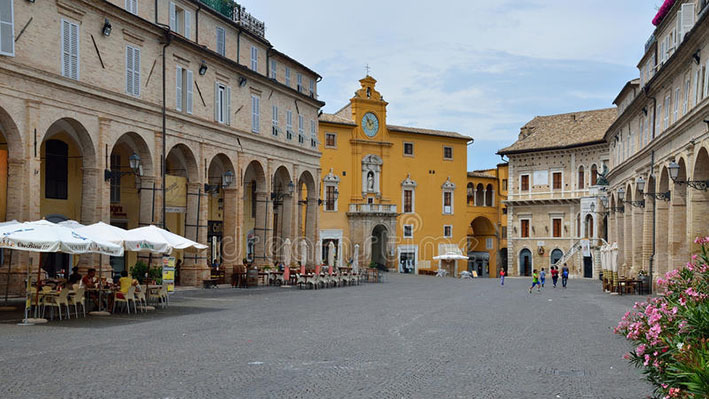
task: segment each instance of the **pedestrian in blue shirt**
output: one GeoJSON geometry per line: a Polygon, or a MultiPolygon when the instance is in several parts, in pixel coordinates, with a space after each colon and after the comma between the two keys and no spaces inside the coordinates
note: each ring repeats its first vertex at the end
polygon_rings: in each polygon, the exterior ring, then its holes
{"type": "Polygon", "coordinates": [[[542,268],[540,274],[540,279],[541,287],[543,288],[545,284],[546,273],[544,268],[542,268]]]}

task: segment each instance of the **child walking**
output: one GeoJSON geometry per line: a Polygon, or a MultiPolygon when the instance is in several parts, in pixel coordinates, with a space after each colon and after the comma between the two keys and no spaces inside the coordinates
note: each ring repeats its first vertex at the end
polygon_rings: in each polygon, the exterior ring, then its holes
{"type": "Polygon", "coordinates": [[[541,287],[543,288],[545,284],[546,277],[546,273],[544,268],[542,268],[540,273],[540,277],[541,287]]]}
{"type": "Polygon", "coordinates": [[[557,267],[556,266],[552,266],[551,271],[552,279],[553,283],[553,287],[556,288],[558,279],[559,272],[557,267]]]}
{"type": "Polygon", "coordinates": [[[566,263],[565,262],[562,268],[562,284],[563,288],[567,288],[567,283],[569,275],[569,271],[568,267],[566,263]]]}
{"type": "Polygon", "coordinates": [[[529,289],[529,293],[531,294],[534,287],[537,286],[537,292],[540,292],[539,273],[538,275],[537,269],[535,269],[533,270],[532,279],[532,285],[529,289]]]}
{"type": "Polygon", "coordinates": [[[506,270],[502,269],[500,271],[500,278],[501,286],[504,286],[505,271],[506,270]]]}

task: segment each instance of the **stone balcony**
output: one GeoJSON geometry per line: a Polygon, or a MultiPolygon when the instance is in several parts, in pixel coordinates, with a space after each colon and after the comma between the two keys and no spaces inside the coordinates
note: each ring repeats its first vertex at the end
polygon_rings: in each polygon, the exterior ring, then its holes
{"type": "Polygon", "coordinates": [[[351,216],[359,215],[363,216],[368,215],[376,215],[397,216],[397,206],[394,204],[349,204],[348,215],[353,215],[351,216]]]}

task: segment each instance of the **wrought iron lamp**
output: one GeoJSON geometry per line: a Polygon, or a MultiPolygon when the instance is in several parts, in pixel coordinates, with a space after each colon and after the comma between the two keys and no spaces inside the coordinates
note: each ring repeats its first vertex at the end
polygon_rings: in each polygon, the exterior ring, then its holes
{"type": "Polygon", "coordinates": [[[680,167],[675,161],[671,161],[668,167],[670,176],[674,183],[680,185],[685,184],[688,186],[697,190],[706,191],[709,189],[709,180],[678,180],[679,171],[680,167]]]}
{"type": "Polygon", "coordinates": [[[647,193],[644,192],[646,184],[645,180],[641,177],[636,178],[636,184],[638,189],[644,196],[648,196],[660,200],[669,201],[671,197],[670,191],[665,192],[661,193],[657,193],[653,192],[647,193]]]}
{"type": "Polygon", "coordinates": [[[207,193],[217,193],[220,187],[226,188],[232,185],[234,175],[231,170],[227,170],[222,177],[222,181],[221,185],[219,184],[212,184],[204,183],[204,191],[207,193]]]}

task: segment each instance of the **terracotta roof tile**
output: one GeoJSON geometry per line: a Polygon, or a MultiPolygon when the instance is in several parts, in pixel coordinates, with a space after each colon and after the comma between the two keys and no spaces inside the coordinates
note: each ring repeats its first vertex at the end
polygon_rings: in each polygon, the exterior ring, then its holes
{"type": "Polygon", "coordinates": [[[536,117],[522,127],[517,141],[511,145],[498,151],[498,154],[502,154],[561,148],[598,142],[603,140],[606,131],[617,117],[617,108],[607,108],[603,109],[536,117]]]}

